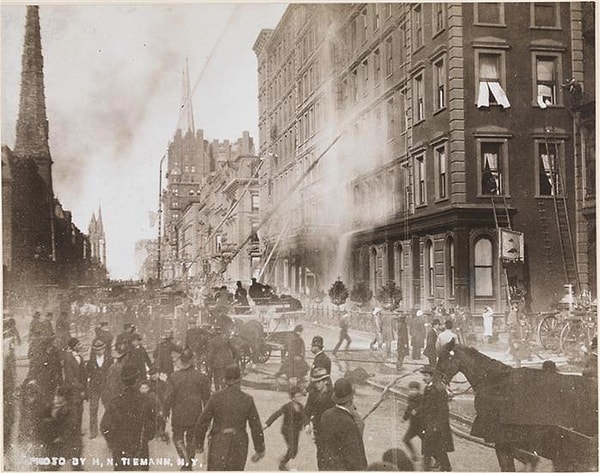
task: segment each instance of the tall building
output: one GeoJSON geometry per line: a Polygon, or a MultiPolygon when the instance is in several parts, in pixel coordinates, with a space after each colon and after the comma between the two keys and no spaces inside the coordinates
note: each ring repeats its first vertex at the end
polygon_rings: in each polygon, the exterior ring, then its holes
{"type": "MultiPolygon", "coordinates": [[[[586,50],[582,26],[582,3],[519,3],[398,3],[290,5],[275,30],[262,30],[254,46],[258,58],[260,154],[270,165],[260,178],[263,209],[279,209],[263,232],[268,251],[278,246],[268,282],[298,292],[309,292],[314,284],[326,290],[339,274],[350,283],[366,281],[375,293],[390,280],[403,289],[403,308],[461,305],[478,314],[485,304],[503,312],[510,294],[524,293],[529,310],[545,310],[562,297],[564,283],[591,290],[590,220],[582,215],[595,208],[595,200],[579,199],[576,191],[585,159],[574,133],[573,98],[566,84],[570,78],[585,91],[593,91],[594,84],[585,84],[594,68],[593,54],[586,50]],[[300,180],[299,191],[287,199],[290,187],[300,180]]],[[[588,124],[586,146],[595,148],[588,124]]]]}
{"type": "Polygon", "coordinates": [[[33,290],[39,286],[76,284],[103,280],[106,276],[106,270],[89,266],[89,239],[73,224],[71,212],[65,209],[53,193],[52,174],[52,160],[48,139],[49,130],[44,91],[43,59],[40,28],[39,11],[38,6],[27,6],[22,65],[20,99],[14,151],[6,145],[2,146],[3,259],[4,283],[14,291],[33,290]]]}
{"type": "Polygon", "coordinates": [[[99,205],[98,212],[98,218],[96,218],[95,213],[93,213],[88,227],[88,233],[90,244],[90,259],[95,262],[105,267],[106,267],[106,239],[103,224],[101,207],[99,205]]]}
{"type": "Polygon", "coordinates": [[[243,132],[242,137],[235,142],[214,140],[210,142],[205,139],[203,130],[195,128],[187,64],[183,76],[183,86],[180,121],[172,142],[168,146],[166,165],[166,185],[162,193],[162,205],[164,216],[160,251],[161,280],[166,283],[176,280],[203,277],[212,272],[222,275],[228,267],[231,274],[227,277],[250,278],[250,254],[242,261],[241,257],[232,262],[220,263],[229,257],[221,253],[224,248],[230,250],[250,234],[252,227],[258,225],[258,192],[241,191],[253,178],[257,182],[257,176],[251,175],[258,160],[255,154],[253,141],[248,132],[243,132]],[[243,202],[237,203],[227,222],[220,222],[233,202],[241,196],[243,202]],[[226,240],[227,244],[223,248],[219,242],[226,240]],[[252,198],[255,193],[254,204],[248,204],[252,198]],[[247,212],[242,219],[240,212],[247,212]],[[222,228],[211,232],[221,224],[222,228]]]}

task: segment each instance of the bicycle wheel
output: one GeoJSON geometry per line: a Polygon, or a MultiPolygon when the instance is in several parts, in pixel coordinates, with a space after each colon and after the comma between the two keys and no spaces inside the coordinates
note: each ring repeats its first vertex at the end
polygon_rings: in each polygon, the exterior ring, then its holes
{"type": "Polygon", "coordinates": [[[570,359],[578,359],[582,357],[581,347],[586,345],[586,331],[582,321],[569,321],[562,329],[560,337],[560,349],[562,353],[570,359]]]}
{"type": "Polygon", "coordinates": [[[553,315],[550,315],[543,318],[538,325],[537,330],[538,338],[543,348],[548,350],[557,351],[560,346],[560,339],[561,329],[557,318],[553,315]]]}

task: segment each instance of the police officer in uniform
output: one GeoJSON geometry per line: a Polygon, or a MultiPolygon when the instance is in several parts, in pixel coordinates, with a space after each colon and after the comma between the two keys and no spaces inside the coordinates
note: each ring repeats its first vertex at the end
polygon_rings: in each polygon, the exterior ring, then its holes
{"type": "Polygon", "coordinates": [[[324,351],[324,342],[322,336],[316,336],[312,338],[311,347],[311,351],[314,356],[313,362],[311,366],[311,375],[317,367],[324,368],[329,376],[331,373],[331,361],[324,351]]]}

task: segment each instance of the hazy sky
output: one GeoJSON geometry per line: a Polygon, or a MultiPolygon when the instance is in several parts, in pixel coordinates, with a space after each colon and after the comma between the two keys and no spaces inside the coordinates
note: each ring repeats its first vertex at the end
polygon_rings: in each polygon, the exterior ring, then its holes
{"type": "MultiPolygon", "coordinates": [[[[252,47],[262,28],[275,28],[285,9],[285,4],[213,3],[137,5],[133,4],[95,5],[53,5],[41,3],[40,14],[46,99],[53,164],[54,190],[65,208],[72,210],[76,225],[86,233],[91,216],[101,204],[107,241],[108,269],[112,278],[135,278],[134,243],[141,238],[155,238],[158,230],[150,227],[148,213],[158,208],[158,165],[178,124],[185,57],[189,58],[190,80],[192,87],[198,82],[193,101],[196,128],[203,128],[207,139],[237,139],[245,129],[258,141],[257,63],[252,47]]],[[[2,143],[14,148],[19,96],[22,47],[26,12],[24,5],[6,5],[0,5],[1,19],[2,143]]]]}

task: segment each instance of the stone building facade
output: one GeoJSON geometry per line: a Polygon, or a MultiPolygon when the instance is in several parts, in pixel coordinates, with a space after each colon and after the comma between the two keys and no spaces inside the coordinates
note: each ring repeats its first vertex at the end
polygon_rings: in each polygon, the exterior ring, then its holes
{"type": "MultiPolygon", "coordinates": [[[[367,281],[374,293],[390,279],[403,289],[403,308],[461,305],[478,314],[486,304],[505,311],[510,290],[524,292],[528,310],[545,310],[562,297],[564,283],[595,291],[591,281],[589,215],[596,201],[579,197],[585,159],[574,130],[573,97],[564,83],[571,78],[587,92],[595,89],[588,81],[595,62],[583,35],[582,10],[589,4],[571,3],[451,3],[290,5],[275,30],[262,30],[254,46],[259,66],[260,154],[271,164],[260,178],[264,207],[277,206],[294,182],[301,179],[299,190],[271,220],[264,234],[268,250],[282,233],[293,234],[279,250],[270,283],[283,288],[293,279],[293,292],[310,291],[308,275],[314,275],[313,283],[326,289],[339,274],[349,282],[367,281]],[[500,247],[502,227],[521,233],[525,244],[514,249],[520,258],[508,263],[500,247]],[[307,176],[304,160],[314,161],[341,133],[341,137],[307,176]],[[321,230],[311,239],[310,215],[315,215],[321,230]]],[[[587,127],[586,147],[595,147],[587,127]]]]}

